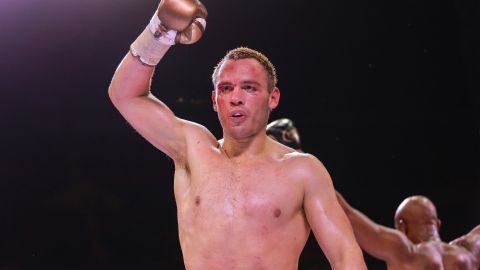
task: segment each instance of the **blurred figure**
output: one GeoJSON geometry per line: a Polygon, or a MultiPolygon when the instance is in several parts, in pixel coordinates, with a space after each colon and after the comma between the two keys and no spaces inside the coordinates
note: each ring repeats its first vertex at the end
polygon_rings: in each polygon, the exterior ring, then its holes
{"type": "Polygon", "coordinates": [[[467,234],[449,243],[443,242],[438,234],[441,223],[437,216],[437,212],[433,203],[426,196],[412,196],[405,199],[398,207],[395,214],[395,230],[375,223],[366,216],[348,204],[341,194],[337,193],[337,198],[350,220],[353,227],[356,238],[362,249],[374,257],[385,261],[389,270],[437,270],[478,270],[480,266],[480,224],[467,234]]]}
{"type": "Polygon", "coordinates": [[[303,152],[301,148],[301,142],[299,133],[292,120],[287,118],[283,118],[273,121],[267,125],[266,131],[268,136],[285,145],[296,150],[296,151],[303,152]]]}

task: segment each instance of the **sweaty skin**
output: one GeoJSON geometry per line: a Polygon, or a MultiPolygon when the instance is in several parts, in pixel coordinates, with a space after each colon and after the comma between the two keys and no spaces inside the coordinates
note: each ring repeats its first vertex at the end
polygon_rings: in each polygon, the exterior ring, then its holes
{"type": "Polygon", "coordinates": [[[413,196],[406,199],[402,202],[396,212],[395,219],[395,230],[375,223],[362,213],[350,206],[342,196],[337,192],[337,196],[341,205],[351,221],[357,241],[366,252],[377,258],[385,261],[389,270],[478,270],[480,266],[480,225],[476,227],[467,234],[449,243],[442,242],[438,233],[440,224],[435,207],[429,199],[423,196],[413,196]]]}
{"type": "Polygon", "coordinates": [[[268,138],[265,131],[270,111],[278,105],[280,94],[277,88],[268,91],[266,70],[254,59],[228,60],[221,66],[212,96],[213,105],[223,129],[223,139],[218,140],[203,126],[175,117],[171,110],[148,91],[154,68],[142,65],[128,53],[117,70],[109,88],[109,94],[114,105],[136,130],[156,147],[172,158],[175,164],[174,187],[178,213],[179,236],[186,269],[191,270],[237,270],[293,270],[298,269],[298,260],[311,229],[333,269],[366,269],[361,251],[356,242],[349,222],[337,201],[330,176],[318,159],[311,155],[299,153],[268,138]]]}

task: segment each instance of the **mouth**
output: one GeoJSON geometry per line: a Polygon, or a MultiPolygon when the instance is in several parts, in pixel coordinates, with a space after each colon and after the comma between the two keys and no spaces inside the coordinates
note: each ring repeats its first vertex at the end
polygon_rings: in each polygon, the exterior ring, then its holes
{"type": "Polygon", "coordinates": [[[230,114],[230,118],[231,118],[233,122],[238,123],[244,121],[245,117],[246,119],[246,114],[243,112],[239,111],[235,111],[230,114]]]}

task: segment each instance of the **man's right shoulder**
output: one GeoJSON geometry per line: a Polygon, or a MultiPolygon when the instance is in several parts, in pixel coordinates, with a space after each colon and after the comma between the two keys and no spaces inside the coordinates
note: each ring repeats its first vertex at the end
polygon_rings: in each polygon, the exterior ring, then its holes
{"type": "Polygon", "coordinates": [[[182,122],[184,131],[187,142],[188,143],[193,143],[197,144],[201,142],[209,143],[214,145],[218,144],[217,140],[210,130],[209,130],[204,126],[195,122],[190,121],[181,119],[182,122]]]}
{"type": "Polygon", "coordinates": [[[183,155],[173,159],[175,163],[177,168],[188,168],[190,162],[199,159],[203,159],[202,155],[206,154],[210,149],[218,148],[218,142],[212,133],[204,126],[200,124],[190,121],[179,118],[186,148],[183,155]]]}
{"type": "Polygon", "coordinates": [[[183,127],[182,127],[184,135],[186,146],[186,150],[184,162],[190,162],[193,160],[202,159],[206,158],[205,155],[211,154],[213,149],[218,149],[219,144],[217,140],[213,134],[204,126],[200,124],[186,120],[181,120],[183,127]]]}

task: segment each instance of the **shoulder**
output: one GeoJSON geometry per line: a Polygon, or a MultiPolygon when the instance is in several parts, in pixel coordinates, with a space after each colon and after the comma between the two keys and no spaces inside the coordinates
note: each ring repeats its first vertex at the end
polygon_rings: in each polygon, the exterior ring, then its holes
{"type": "Polygon", "coordinates": [[[211,149],[217,147],[218,143],[216,139],[212,133],[204,126],[197,123],[182,119],[180,119],[182,129],[184,134],[186,148],[185,157],[181,158],[174,159],[177,165],[181,165],[180,167],[186,166],[190,159],[198,157],[198,154],[200,154],[202,149],[211,149]]]}
{"type": "Polygon", "coordinates": [[[325,168],[319,159],[313,155],[308,153],[304,153],[295,151],[291,151],[283,154],[283,158],[284,162],[288,163],[292,163],[299,171],[304,173],[306,174],[313,173],[317,170],[321,170],[325,168]]]}
{"type": "Polygon", "coordinates": [[[328,186],[332,185],[330,176],[327,170],[321,161],[315,156],[311,154],[305,153],[295,152],[291,152],[283,155],[283,162],[288,163],[287,167],[289,170],[289,174],[293,175],[297,179],[305,186],[306,190],[309,190],[309,188],[319,186],[328,186]]]}
{"type": "Polygon", "coordinates": [[[296,151],[296,150],[270,139],[270,143],[274,150],[273,151],[277,161],[279,161],[283,170],[287,170],[287,174],[293,178],[302,182],[305,184],[313,184],[321,182],[327,182],[331,181],[329,173],[321,161],[315,156],[308,153],[296,151]]]}
{"type": "Polygon", "coordinates": [[[467,242],[471,242],[475,243],[480,244],[480,225],[477,225],[477,226],[470,231],[470,232],[465,235],[458,238],[450,242],[449,244],[454,245],[463,245],[467,242]]]}
{"type": "Polygon", "coordinates": [[[185,134],[187,134],[186,138],[187,142],[191,141],[196,142],[199,140],[207,141],[208,142],[216,145],[217,141],[213,134],[204,126],[197,123],[182,119],[181,121],[185,134]]]}
{"type": "Polygon", "coordinates": [[[449,243],[451,245],[456,245],[464,248],[471,252],[478,261],[479,265],[480,263],[480,225],[478,225],[467,234],[454,240],[449,243]]]}
{"type": "Polygon", "coordinates": [[[318,174],[328,174],[328,173],[325,167],[321,161],[315,156],[311,154],[307,153],[297,153],[295,154],[296,162],[298,167],[304,174],[304,176],[318,176],[318,174]]]}

